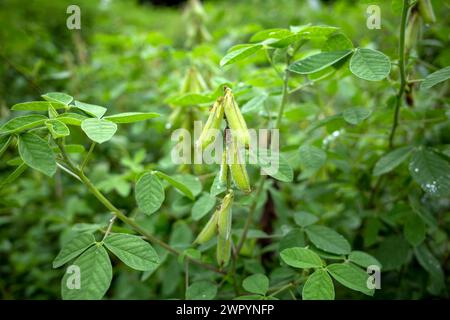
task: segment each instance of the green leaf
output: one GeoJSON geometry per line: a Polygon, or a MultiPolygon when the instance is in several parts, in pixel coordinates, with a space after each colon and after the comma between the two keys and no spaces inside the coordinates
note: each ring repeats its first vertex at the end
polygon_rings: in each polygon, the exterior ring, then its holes
{"type": "Polygon", "coordinates": [[[409,165],[409,170],[412,177],[421,187],[425,192],[432,196],[439,197],[444,197],[450,195],[450,165],[448,161],[437,153],[430,149],[422,147],[413,154],[413,157],[409,165]]]}
{"type": "Polygon", "coordinates": [[[425,244],[423,244],[414,248],[414,254],[418,261],[421,266],[429,273],[431,278],[435,280],[442,285],[445,283],[445,276],[442,268],[439,261],[431,252],[425,244]]]}
{"type": "Polygon", "coordinates": [[[89,118],[84,120],[83,120],[81,124],[81,128],[86,134],[90,139],[100,144],[111,139],[114,135],[117,129],[117,125],[110,121],[102,119],[89,118]]]}
{"type": "Polygon", "coordinates": [[[107,109],[101,106],[90,104],[84,103],[79,101],[75,101],[75,107],[94,117],[99,118],[100,118],[104,115],[107,110],[107,109]]]}
{"type": "Polygon", "coordinates": [[[275,42],[272,41],[268,43],[269,46],[279,48],[284,48],[295,42],[302,40],[309,40],[313,39],[318,40],[324,39],[337,30],[337,27],[325,26],[298,26],[300,27],[293,26],[291,29],[292,34],[285,37],[275,42]]]}
{"type": "Polygon", "coordinates": [[[28,115],[14,118],[10,120],[4,124],[0,127],[0,134],[8,134],[17,133],[29,129],[39,126],[45,123],[48,118],[42,115],[28,115]]]}
{"type": "Polygon", "coordinates": [[[104,117],[104,119],[106,119],[115,123],[131,123],[145,120],[155,118],[161,116],[157,113],[153,113],[133,112],[126,112],[104,117]]]}
{"type": "Polygon", "coordinates": [[[318,268],[322,266],[322,261],[320,257],[316,253],[309,249],[305,248],[297,247],[292,248],[288,248],[283,250],[280,255],[283,261],[290,266],[298,268],[318,268]]]}
{"type": "Polygon", "coordinates": [[[46,125],[53,138],[55,139],[70,135],[70,131],[68,127],[62,122],[59,121],[55,119],[45,120],[45,125],[46,125]]]}
{"type": "Polygon", "coordinates": [[[269,279],[263,274],[254,274],[244,279],[242,285],[245,290],[251,293],[259,294],[261,295],[265,295],[269,288],[269,279]]]}
{"type": "Polygon", "coordinates": [[[243,295],[241,296],[239,296],[232,299],[234,300],[262,300],[264,297],[260,295],[243,295]]]}
{"type": "Polygon", "coordinates": [[[348,260],[362,267],[366,268],[372,265],[376,265],[380,267],[381,269],[382,265],[377,259],[370,255],[364,252],[360,251],[352,251],[349,256],[348,260]]]}
{"type": "Polygon", "coordinates": [[[308,226],[305,230],[308,236],[311,241],[317,248],[327,252],[338,254],[348,254],[351,249],[350,245],[346,239],[341,235],[333,230],[327,227],[318,225],[311,225],[313,226],[308,226]]]}
{"type": "Polygon", "coordinates": [[[310,145],[302,145],[299,149],[299,155],[300,153],[299,159],[305,170],[317,170],[321,168],[325,164],[327,157],[327,155],[325,151],[317,147],[310,145]]]}
{"type": "Polygon", "coordinates": [[[173,176],[173,180],[174,179],[183,185],[187,187],[188,190],[192,193],[193,197],[196,197],[202,190],[202,185],[198,177],[188,174],[180,174],[173,176]]]}
{"type": "Polygon", "coordinates": [[[324,69],[336,63],[347,56],[353,51],[349,50],[341,50],[339,51],[327,52],[323,52],[305,58],[295,62],[291,64],[288,68],[289,71],[300,74],[310,74],[324,69]]]}
{"type": "Polygon", "coordinates": [[[259,149],[258,164],[262,170],[260,174],[268,175],[280,181],[287,182],[292,182],[294,177],[293,170],[291,166],[283,155],[275,151],[271,152],[267,151],[269,150],[259,149]]]}
{"type": "Polygon", "coordinates": [[[353,49],[353,44],[352,42],[345,34],[341,33],[337,33],[332,35],[331,35],[324,44],[323,51],[331,52],[344,50],[353,49]]]}
{"type": "Polygon", "coordinates": [[[264,102],[267,100],[268,96],[264,94],[260,95],[258,95],[254,97],[242,106],[241,111],[243,113],[248,113],[259,110],[262,105],[263,107],[264,102]]]}
{"type": "Polygon", "coordinates": [[[379,261],[382,265],[384,271],[399,270],[401,266],[406,264],[410,255],[410,246],[402,236],[398,235],[385,237],[374,254],[379,261]]]}
{"type": "Polygon", "coordinates": [[[296,224],[302,227],[305,227],[313,224],[317,222],[319,219],[318,217],[312,214],[307,212],[302,211],[294,214],[294,220],[296,224]]]}
{"type": "Polygon", "coordinates": [[[373,296],[374,289],[368,289],[367,283],[369,276],[365,271],[351,264],[347,263],[343,263],[339,264],[332,264],[327,266],[328,271],[334,279],[343,285],[353,290],[361,292],[367,295],[373,296]]]}
{"type": "Polygon", "coordinates": [[[9,147],[11,142],[12,142],[12,136],[0,136],[0,158],[8,148],[9,147]]]}
{"type": "Polygon", "coordinates": [[[303,300],[334,300],[335,296],[334,287],[331,277],[329,276],[327,272],[321,269],[317,269],[313,274],[311,274],[308,278],[303,288],[302,292],[302,296],[303,300]]]}
{"type": "Polygon", "coordinates": [[[409,203],[412,210],[429,226],[431,230],[435,230],[437,228],[438,224],[437,220],[436,219],[433,215],[428,208],[425,207],[420,204],[419,200],[412,196],[410,196],[409,199],[409,203]]]}
{"type": "Polygon", "coordinates": [[[378,176],[386,173],[391,171],[403,162],[409,157],[411,153],[414,149],[410,146],[406,146],[394,150],[385,155],[378,160],[374,168],[373,173],[374,176],[378,176]]]}
{"type": "Polygon", "coordinates": [[[422,219],[416,214],[413,212],[408,214],[404,226],[403,232],[406,240],[414,247],[418,246],[420,244],[425,240],[426,234],[426,230],[425,225],[422,219]]]}
{"type": "Polygon", "coordinates": [[[343,113],[343,117],[345,121],[351,124],[356,125],[360,123],[369,117],[371,113],[371,111],[367,109],[355,107],[356,108],[347,108],[343,113]]]}
{"type": "Polygon", "coordinates": [[[106,237],[104,241],[105,246],[123,262],[128,266],[136,270],[145,271],[153,271],[159,266],[160,262],[157,252],[154,249],[150,244],[142,239],[138,236],[128,234],[118,233],[116,234],[112,234],[106,237]]]}
{"type": "Polygon", "coordinates": [[[69,274],[67,271],[62,279],[61,286],[62,299],[67,300],[97,300],[101,299],[109,288],[112,278],[112,268],[110,260],[106,251],[102,246],[96,245],[87,250],[73,262],[72,266],[78,267],[80,272],[80,285],[79,289],[75,288],[71,289],[71,284],[75,283],[71,281],[76,275],[76,273],[69,274]]]}
{"type": "Polygon", "coordinates": [[[295,228],[290,231],[282,238],[281,239],[278,245],[278,251],[283,251],[284,249],[296,247],[303,247],[306,245],[305,240],[305,236],[303,230],[302,230],[298,228],[295,228]]]}
{"type": "Polygon", "coordinates": [[[43,95],[41,95],[41,97],[48,101],[54,102],[58,102],[67,105],[73,101],[73,97],[67,94],[58,92],[51,92],[43,95]]]}
{"type": "Polygon", "coordinates": [[[210,189],[210,193],[212,196],[216,196],[227,190],[227,188],[226,183],[221,182],[220,176],[220,172],[218,172],[215,177],[210,189]]]}
{"type": "Polygon", "coordinates": [[[216,198],[208,193],[204,193],[194,204],[192,208],[192,217],[194,221],[198,221],[214,208],[214,207],[216,203],[216,198]]]}
{"type": "Polygon", "coordinates": [[[22,163],[18,165],[16,169],[5,178],[1,178],[3,179],[0,181],[0,189],[16,180],[28,167],[25,163],[22,162],[22,163]]]}
{"type": "Polygon", "coordinates": [[[261,49],[263,46],[259,44],[255,44],[257,45],[247,45],[243,46],[236,50],[230,49],[228,53],[221,59],[220,64],[221,67],[231,64],[244,59],[252,55],[261,49]]]}
{"type": "Polygon", "coordinates": [[[31,101],[33,102],[28,102],[16,104],[10,108],[12,109],[10,110],[21,111],[48,111],[48,108],[52,106],[55,109],[62,109],[68,107],[64,104],[59,102],[51,101],[31,101]]]}
{"type": "Polygon", "coordinates": [[[448,66],[433,73],[428,75],[425,79],[421,84],[420,88],[423,89],[428,89],[441,82],[448,80],[450,77],[450,66],[448,66]]]}
{"type": "Polygon", "coordinates": [[[214,100],[211,96],[197,93],[187,93],[179,95],[170,98],[165,101],[169,104],[180,106],[185,106],[205,104],[213,102],[214,100]]]}
{"type": "Polygon", "coordinates": [[[74,113],[63,113],[57,117],[57,120],[69,125],[80,126],[81,126],[81,123],[86,119],[88,119],[88,117],[80,114],[74,113]]]}
{"type": "Polygon", "coordinates": [[[56,170],[56,162],[54,154],[47,142],[38,136],[34,134],[30,133],[25,133],[19,137],[19,145],[18,147],[20,156],[26,164],[32,168],[37,170],[49,176],[53,176],[56,170]]]}
{"type": "Polygon", "coordinates": [[[181,193],[185,195],[192,200],[196,199],[195,198],[192,191],[190,190],[189,185],[186,185],[182,182],[159,171],[154,171],[155,174],[159,177],[165,180],[171,184],[174,187],[180,191],[181,191],[181,193]]]}
{"type": "Polygon", "coordinates": [[[271,29],[267,29],[260,31],[256,33],[251,37],[250,42],[260,42],[269,39],[282,39],[287,37],[293,34],[292,32],[286,29],[280,28],[275,28],[271,29]]]}
{"type": "Polygon", "coordinates": [[[161,206],[165,198],[164,188],[161,182],[157,176],[152,173],[146,173],[137,181],[136,186],[135,196],[137,204],[141,211],[148,215],[153,213],[158,210],[161,206]]]}
{"type": "Polygon", "coordinates": [[[82,253],[93,244],[95,243],[95,237],[90,233],[81,233],[73,238],[66,244],[63,247],[53,262],[53,268],[57,268],[65,264],[78,256],[82,253]]]}
{"type": "Polygon", "coordinates": [[[186,299],[191,300],[210,300],[214,299],[217,293],[217,286],[216,286],[212,283],[208,281],[200,281],[192,283],[187,289],[186,292],[186,299]]]}
{"type": "Polygon", "coordinates": [[[376,50],[362,48],[358,48],[355,52],[350,61],[350,71],[356,76],[362,79],[370,81],[379,81],[387,77],[390,73],[391,65],[389,58],[381,52],[376,50]]]}

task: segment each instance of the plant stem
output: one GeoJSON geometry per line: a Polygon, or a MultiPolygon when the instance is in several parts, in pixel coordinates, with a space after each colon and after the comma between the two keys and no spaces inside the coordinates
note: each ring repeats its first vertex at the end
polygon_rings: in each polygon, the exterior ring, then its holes
{"type": "Polygon", "coordinates": [[[112,218],[110,219],[109,224],[102,240],[103,242],[106,238],[110,233],[113,225],[117,217],[117,216],[113,214],[112,218]]]}
{"type": "Polygon", "coordinates": [[[190,260],[186,259],[184,264],[185,274],[185,299],[187,299],[187,295],[186,295],[188,287],[189,287],[189,261],[190,260]]]}
{"type": "Polygon", "coordinates": [[[293,283],[289,283],[279,289],[275,291],[275,292],[270,295],[272,297],[290,288],[294,285],[293,283]]]}
{"type": "Polygon", "coordinates": [[[83,171],[90,158],[91,155],[95,147],[96,143],[94,142],[93,141],[86,156],[81,166],[80,170],[83,171]]]}
{"type": "MultiPolygon", "coordinates": [[[[280,105],[278,113],[277,120],[275,126],[275,128],[279,128],[284,111],[285,106],[287,101],[288,95],[288,85],[289,77],[289,73],[286,69],[284,76],[282,92],[282,96],[280,105]]],[[[290,58],[289,60],[288,58],[288,66],[289,64],[290,58]]]]}
{"type": "MultiPolygon", "coordinates": [[[[236,259],[239,254],[246,239],[250,225],[253,219],[254,212],[255,212],[259,197],[263,188],[265,180],[265,177],[261,177],[255,196],[251,204],[248,216],[246,222],[244,226],[243,232],[234,253],[234,256],[236,259]]],[[[285,69],[284,77],[281,102],[279,108],[277,120],[275,126],[276,129],[280,126],[282,117],[289,93],[288,90],[289,72],[285,69]]],[[[300,45],[294,50],[294,52],[292,55],[288,54],[287,57],[287,66],[289,66],[291,60],[297,50],[299,49],[300,45]]]]}
{"type": "Polygon", "coordinates": [[[250,225],[253,219],[254,212],[256,211],[256,208],[258,201],[260,195],[264,185],[265,179],[264,177],[261,177],[254,197],[252,202],[250,208],[244,227],[243,232],[236,248],[236,249],[234,254],[236,258],[239,254],[246,239],[250,225]]]}
{"type": "MultiPolygon", "coordinates": [[[[131,227],[137,232],[143,236],[149,241],[162,247],[171,253],[178,256],[182,254],[180,252],[163,241],[150,234],[132,219],[128,217],[124,214],[109,201],[95,186],[82,171],[75,166],[69,158],[61,141],[58,141],[58,146],[64,159],[72,172],[76,175],[87,188],[100,202],[120,220],[131,227]]],[[[198,260],[186,256],[185,258],[191,262],[206,269],[222,274],[226,274],[226,273],[209,264],[204,263],[198,260]]]]}
{"type": "Polygon", "coordinates": [[[393,149],[393,143],[395,135],[399,120],[399,113],[402,102],[403,95],[407,84],[405,70],[405,37],[406,23],[408,11],[408,0],[403,0],[403,4],[401,22],[400,30],[399,49],[399,58],[400,80],[400,87],[396,97],[396,102],[394,114],[394,118],[391,131],[389,138],[389,149],[393,149]]]}

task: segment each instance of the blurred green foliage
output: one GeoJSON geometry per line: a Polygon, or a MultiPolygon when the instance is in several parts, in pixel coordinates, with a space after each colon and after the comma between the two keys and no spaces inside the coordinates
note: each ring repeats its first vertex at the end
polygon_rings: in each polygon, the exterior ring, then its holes
{"type": "MultiPolygon", "coordinates": [[[[97,147],[88,171],[91,180],[122,209],[137,220],[144,228],[181,250],[187,249],[203,224],[193,220],[190,213],[193,204],[174,190],[168,192],[166,202],[158,213],[149,217],[138,213],[133,194],[136,176],[144,170],[156,169],[178,172],[170,160],[170,129],[167,125],[172,109],[167,100],[180,92],[184,76],[193,65],[201,72],[212,92],[222,83],[231,83],[241,106],[258,94],[268,94],[265,107],[245,114],[249,127],[265,127],[276,116],[282,85],[262,52],[230,67],[219,68],[219,61],[233,45],[247,42],[259,30],[309,24],[324,24],[337,27],[350,38],[355,46],[377,49],[389,56],[394,63],[389,79],[379,82],[363,81],[351,75],[347,68],[338,69],[335,74],[290,96],[281,126],[281,148],[295,172],[295,183],[268,183],[258,203],[256,221],[243,248],[243,258],[237,266],[239,280],[256,273],[267,274],[271,287],[291,278],[295,271],[280,263],[278,252],[283,248],[304,244],[303,233],[297,231],[293,213],[307,211],[318,217],[320,222],[344,235],[356,250],[368,251],[382,263],[382,290],[377,290],[374,299],[416,299],[446,296],[450,279],[448,274],[450,206],[450,196],[436,198],[427,194],[411,179],[406,162],[386,175],[378,187],[372,173],[374,165],[385,152],[394,111],[393,104],[398,78],[398,34],[400,13],[389,1],[294,1],[288,0],[206,1],[204,25],[211,37],[200,43],[188,38],[188,25],[197,23],[183,15],[182,8],[142,6],[133,1],[76,1],[81,9],[82,30],[68,30],[66,8],[74,1],[20,0],[2,0],[0,4],[0,111],[3,123],[12,116],[10,108],[15,103],[39,99],[41,94],[54,91],[67,92],[80,100],[108,107],[108,114],[131,111],[158,112],[164,116],[151,121],[121,126],[112,140],[97,147]],[[409,216],[418,212],[431,217],[423,244],[435,256],[446,277],[435,282],[404,233],[409,216]],[[312,168],[297,149],[305,144],[324,150],[323,162],[312,168]],[[348,124],[340,115],[352,106],[370,110],[370,117],[355,125],[348,124]],[[366,29],[366,9],[369,3],[381,6],[381,30],[366,29]],[[276,216],[267,223],[267,206],[272,206],[276,216]],[[268,241],[265,232],[275,236],[268,241]]],[[[110,213],[74,179],[60,171],[51,179],[29,168],[20,179],[0,190],[0,296],[4,299],[59,299],[62,270],[51,269],[51,263],[63,244],[77,232],[105,229],[110,213]]],[[[413,90],[401,112],[401,124],[397,133],[398,145],[427,146],[435,148],[448,160],[450,156],[450,135],[448,83],[429,91],[413,90]]],[[[183,263],[155,245],[164,264],[152,274],[132,271],[115,258],[113,283],[106,298],[118,299],[184,298],[183,263]]],[[[438,22],[422,29],[422,39],[411,55],[409,76],[418,80],[450,64],[448,1],[433,1],[438,22]]],[[[13,170],[8,162],[19,156],[16,150],[10,147],[0,161],[0,180],[13,170]]],[[[243,228],[249,199],[241,197],[234,213],[237,229],[243,228]]],[[[218,282],[215,274],[191,265],[191,281],[205,280],[218,282]]],[[[215,167],[191,169],[201,178],[204,191],[208,191],[215,167]]],[[[336,285],[336,298],[359,299],[365,296],[336,285]]],[[[70,143],[89,147],[81,130],[71,129],[70,143]]],[[[191,119],[206,119],[206,108],[188,109],[183,115],[191,119]]],[[[216,297],[234,298],[233,286],[226,283],[216,297]]],[[[301,50],[297,59],[317,51],[317,43],[310,42],[301,50]]],[[[298,76],[289,80],[292,88],[302,84],[304,80],[298,76]]],[[[113,231],[130,232],[123,226],[115,225],[113,231]]],[[[280,65],[281,54],[273,56],[275,65],[280,65]]],[[[256,182],[257,169],[249,172],[256,182]]],[[[75,160],[83,159],[80,154],[73,154],[75,160]]],[[[287,291],[279,298],[290,298],[287,291]]]]}

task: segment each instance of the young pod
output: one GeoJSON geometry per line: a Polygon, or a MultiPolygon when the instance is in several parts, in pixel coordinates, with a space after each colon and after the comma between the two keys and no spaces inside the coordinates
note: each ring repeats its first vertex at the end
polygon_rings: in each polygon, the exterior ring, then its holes
{"type": "Polygon", "coordinates": [[[217,247],[216,256],[218,265],[222,267],[225,267],[228,263],[230,259],[231,255],[231,246],[232,240],[230,236],[228,239],[226,239],[220,236],[218,236],[217,243],[217,247]]]}
{"type": "Polygon", "coordinates": [[[187,72],[182,84],[180,92],[183,93],[200,93],[208,89],[208,87],[205,81],[201,75],[195,67],[191,67],[187,72]]]}
{"type": "Polygon", "coordinates": [[[218,210],[213,213],[213,214],[205,226],[197,237],[194,242],[196,244],[201,244],[205,243],[211,239],[216,235],[217,227],[218,214],[219,210],[218,210]]]}
{"type": "Polygon", "coordinates": [[[221,185],[225,185],[227,184],[228,174],[227,158],[227,154],[225,150],[222,154],[222,159],[219,174],[219,181],[221,185]]]}
{"type": "Polygon", "coordinates": [[[419,37],[420,31],[420,24],[419,17],[417,12],[413,12],[410,16],[406,31],[405,38],[405,48],[408,52],[416,46],[416,43],[419,37]]]}
{"type": "Polygon", "coordinates": [[[225,94],[223,100],[225,114],[229,128],[231,129],[234,135],[238,138],[239,142],[247,148],[249,147],[250,140],[250,136],[245,120],[240,111],[239,107],[236,102],[230,88],[225,87],[225,94]]]}
{"type": "Polygon", "coordinates": [[[239,145],[233,136],[230,143],[227,143],[227,147],[228,163],[232,179],[236,187],[240,190],[246,193],[251,193],[251,188],[250,183],[245,163],[245,156],[242,151],[244,151],[242,147],[239,149],[239,145]]]}
{"type": "Polygon", "coordinates": [[[419,11],[425,23],[428,24],[434,23],[436,20],[433,8],[431,3],[430,0],[419,0],[419,11]]]}
{"type": "Polygon", "coordinates": [[[218,212],[217,222],[218,230],[218,235],[226,240],[230,238],[231,236],[232,213],[233,193],[231,190],[227,195],[223,198],[221,206],[218,212]]]}
{"type": "Polygon", "coordinates": [[[201,147],[202,149],[206,148],[209,144],[213,142],[217,134],[220,129],[224,113],[224,107],[222,97],[219,97],[214,104],[210,111],[210,113],[206,123],[196,143],[197,147],[201,147]]]}

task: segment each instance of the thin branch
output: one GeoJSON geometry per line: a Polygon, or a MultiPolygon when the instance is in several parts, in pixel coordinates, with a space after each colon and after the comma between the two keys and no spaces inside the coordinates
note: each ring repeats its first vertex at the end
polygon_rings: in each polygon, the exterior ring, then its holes
{"type": "Polygon", "coordinates": [[[110,233],[113,225],[117,217],[117,216],[113,214],[112,218],[109,220],[109,224],[102,240],[103,242],[106,238],[110,233]]]}
{"type": "Polygon", "coordinates": [[[389,139],[389,149],[392,149],[395,135],[399,120],[399,111],[402,104],[402,100],[406,85],[407,85],[405,70],[405,35],[406,25],[408,10],[408,0],[403,0],[403,6],[402,13],[400,30],[399,49],[399,58],[400,80],[400,87],[396,98],[396,102],[394,114],[394,118],[389,139]]]}
{"type": "Polygon", "coordinates": [[[93,141],[86,156],[81,166],[80,170],[83,171],[88,162],[93,151],[96,145],[95,141],[94,143],[93,141]]]}
{"type": "MultiPolygon", "coordinates": [[[[69,169],[75,173],[81,181],[96,198],[110,211],[120,220],[131,227],[137,232],[145,237],[149,241],[162,247],[169,252],[178,256],[182,253],[172,247],[168,244],[149,233],[132,219],[128,217],[112,204],[95,186],[81,170],[77,168],[69,158],[66,152],[62,141],[58,140],[57,144],[61,152],[63,158],[69,167],[69,169]]],[[[225,272],[218,269],[214,266],[186,256],[186,259],[199,266],[217,273],[226,275],[225,272]]]]}

